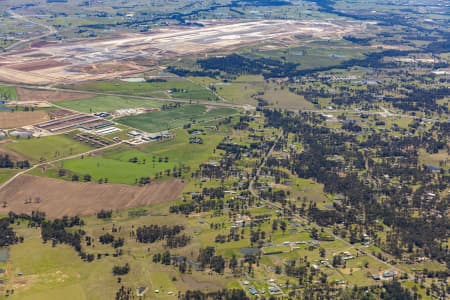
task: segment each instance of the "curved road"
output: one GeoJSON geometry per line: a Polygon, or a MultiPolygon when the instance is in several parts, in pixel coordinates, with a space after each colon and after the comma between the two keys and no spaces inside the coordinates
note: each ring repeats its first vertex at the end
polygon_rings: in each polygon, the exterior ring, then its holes
{"type": "Polygon", "coordinates": [[[47,32],[38,36],[35,36],[27,39],[21,40],[5,48],[6,52],[7,51],[13,50],[19,48],[24,44],[30,43],[31,42],[54,34],[58,32],[57,31],[53,26],[51,26],[37,22],[31,19],[26,16],[20,15],[16,13],[10,9],[6,11],[10,14],[12,18],[31,23],[44,28],[48,31],[47,32]]]}

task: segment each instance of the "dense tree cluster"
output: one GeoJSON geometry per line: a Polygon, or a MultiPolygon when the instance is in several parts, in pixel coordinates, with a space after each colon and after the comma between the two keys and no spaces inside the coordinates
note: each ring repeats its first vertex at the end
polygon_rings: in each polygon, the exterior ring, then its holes
{"type": "Polygon", "coordinates": [[[10,226],[10,221],[6,218],[2,218],[4,219],[0,219],[0,247],[3,247],[15,244],[24,240],[22,237],[18,237],[14,231],[10,226]]]}
{"type": "Polygon", "coordinates": [[[31,165],[30,164],[28,160],[21,161],[17,161],[15,162],[12,160],[11,159],[8,154],[4,154],[6,155],[0,155],[0,168],[16,168],[25,169],[30,168],[31,165]]]}
{"type": "Polygon", "coordinates": [[[40,226],[41,228],[41,235],[44,242],[51,241],[53,246],[59,243],[63,244],[67,244],[73,247],[78,252],[82,255],[81,240],[82,237],[85,233],[81,230],[72,231],[70,232],[65,229],[67,228],[71,228],[75,226],[81,226],[85,223],[78,217],[64,217],[63,219],[47,220],[43,221],[40,226]]]}
{"type": "MultiPolygon", "coordinates": [[[[376,230],[372,230],[380,219],[392,229],[385,242],[377,242],[384,250],[398,257],[405,255],[424,255],[450,265],[450,256],[447,248],[443,247],[450,223],[447,214],[449,198],[436,196],[449,187],[449,181],[442,177],[436,178],[436,174],[419,164],[416,148],[423,146],[432,153],[443,146],[432,136],[395,137],[374,133],[366,139],[357,140],[353,134],[333,131],[322,125],[320,117],[308,113],[296,114],[265,110],[268,125],[283,128],[284,132],[294,134],[304,147],[302,153],[291,153],[290,159],[278,162],[298,176],[304,178],[313,178],[324,185],[324,191],[331,194],[339,194],[343,196],[342,204],[337,204],[334,210],[319,210],[314,205],[303,203],[302,207],[290,206],[294,211],[305,214],[321,225],[344,224],[351,234],[350,242],[361,241],[354,230],[354,223],[373,235],[373,239],[377,241],[376,230]],[[397,178],[401,183],[400,188],[396,182],[391,182],[389,178],[397,178]],[[409,186],[420,185],[414,192],[409,186]],[[367,149],[364,153],[358,149],[367,149]]],[[[260,195],[282,203],[285,196],[276,197],[269,189],[260,195]]]]}
{"type": "Polygon", "coordinates": [[[120,266],[114,266],[112,270],[113,275],[118,276],[120,276],[128,274],[130,270],[130,267],[128,263],[124,264],[126,265],[120,266]]]}
{"type": "Polygon", "coordinates": [[[178,235],[183,229],[184,231],[184,226],[180,225],[169,226],[167,225],[153,225],[145,226],[146,225],[137,228],[136,233],[136,240],[141,243],[153,243],[164,240],[166,241],[166,246],[171,248],[184,247],[190,242],[191,238],[184,234],[178,235]]]}

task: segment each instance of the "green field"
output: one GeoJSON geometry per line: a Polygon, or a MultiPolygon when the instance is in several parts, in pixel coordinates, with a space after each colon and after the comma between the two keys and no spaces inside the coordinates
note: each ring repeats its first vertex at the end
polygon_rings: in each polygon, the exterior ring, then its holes
{"type": "Polygon", "coordinates": [[[16,140],[12,143],[5,145],[4,147],[26,157],[33,162],[41,162],[55,160],[68,156],[88,151],[94,149],[87,145],[80,143],[66,135],[54,135],[54,136],[26,139],[20,139],[16,140]]]}
{"type": "Polygon", "coordinates": [[[229,101],[235,104],[249,104],[255,106],[258,104],[257,98],[266,100],[269,106],[281,108],[296,109],[309,109],[313,108],[313,104],[309,101],[305,100],[303,96],[290,92],[288,88],[274,83],[269,83],[264,80],[262,76],[251,76],[247,75],[238,77],[237,79],[226,83],[218,82],[214,83],[217,94],[229,101]]]}
{"type": "Polygon", "coordinates": [[[63,101],[57,103],[59,106],[78,111],[87,113],[102,112],[112,112],[119,109],[136,108],[156,108],[161,106],[161,102],[146,100],[129,98],[110,96],[99,96],[94,98],[88,99],[79,100],[63,101]]]}
{"type": "Polygon", "coordinates": [[[122,95],[147,96],[149,97],[154,96],[160,96],[162,91],[174,98],[201,100],[215,100],[216,96],[208,89],[202,86],[183,79],[174,79],[164,82],[134,82],[112,81],[103,81],[91,82],[75,85],[66,86],[72,89],[76,89],[95,92],[112,93],[122,95]]]}
{"type": "Polygon", "coordinates": [[[6,181],[10,178],[19,171],[17,170],[19,169],[15,169],[1,168],[0,171],[0,183],[2,183],[6,181]]]}
{"type": "Polygon", "coordinates": [[[336,41],[332,40],[326,41],[317,41],[310,43],[306,46],[294,47],[279,50],[259,51],[251,54],[257,57],[270,57],[276,59],[284,59],[290,62],[294,62],[299,64],[299,69],[310,69],[337,65],[346,60],[353,58],[363,58],[365,53],[371,52],[373,50],[358,46],[343,40],[336,41]]]}
{"type": "MultiPolygon", "coordinates": [[[[124,255],[117,257],[110,255],[89,263],[83,261],[71,247],[66,245],[59,245],[52,247],[51,243],[43,244],[40,236],[40,232],[34,229],[26,228],[26,225],[16,226],[17,233],[25,237],[25,242],[10,247],[10,258],[6,266],[10,271],[6,284],[13,282],[21,282],[20,287],[15,287],[14,298],[30,300],[59,299],[75,300],[94,299],[114,299],[115,294],[122,284],[135,289],[142,286],[147,287],[146,299],[176,299],[178,291],[193,288],[199,288],[206,282],[210,288],[220,288],[236,280],[226,279],[217,275],[208,275],[197,272],[181,276],[176,269],[171,267],[152,263],[152,254],[163,251],[162,241],[151,245],[151,253],[147,249],[150,245],[137,243],[134,238],[129,238],[129,229],[133,226],[139,226],[151,224],[183,224],[187,222],[175,215],[160,217],[148,216],[137,218],[129,218],[126,210],[114,214],[113,220],[123,227],[122,232],[113,235],[125,238],[124,255]],[[130,263],[130,273],[121,277],[122,283],[117,283],[117,277],[112,274],[112,268],[116,265],[123,265],[130,263]]],[[[111,223],[96,219],[94,216],[83,217],[87,224],[84,228],[89,236],[97,238],[107,230],[111,230],[111,223]]],[[[109,245],[103,245],[97,242],[95,248],[83,246],[88,253],[107,253],[112,254],[115,250],[109,245]]],[[[170,250],[187,256],[186,249],[174,249],[170,250]]]]}
{"type": "Polygon", "coordinates": [[[153,112],[134,116],[130,116],[116,119],[117,122],[148,132],[155,132],[163,130],[178,128],[188,123],[202,122],[232,115],[237,113],[236,109],[228,108],[215,108],[208,111],[207,107],[200,105],[184,105],[180,108],[163,111],[153,112]]]}
{"type": "MultiPolygon", "coordinates": [[[[108,182],[115,183],[135,184],[136,178],[151,176],[152,178],[158,173],[162,172],[165,177],[165,170],[173,170],[174,167],[178,168],[182,165],[193,169],[210,158],[215,147],[222,139],[225,135],[216,133],[206,135],[204,139],[204,144],[200,145],[194,144],[189,144],[189,135],[183,130],[178,130],[174,139],[169,141],[159,142],[133,149],[127,146],[121,146],[108,151],[103,156],[99,156],[79,158],[69,160],[58,163],[60,167],[80,175],[90,174],[95,181],[101,178],[108,178],[108,182]],[[128,161],[136,157],[139,161],[135,163],[128,161]],[[169,162],[164,162],[167,156],[169,162]],[[161,157],[163,161],[159,161],[161,157]]],[[[57,176],[56,172],[50,172],[46,175],[53,176],[57,176]]]]}
{"type": "Polygon", "coordinates": [[[16,89],[15,87],[1,86],[0,87],[0,100],[16,100],[17,98],[17,94],[16,89]]]}

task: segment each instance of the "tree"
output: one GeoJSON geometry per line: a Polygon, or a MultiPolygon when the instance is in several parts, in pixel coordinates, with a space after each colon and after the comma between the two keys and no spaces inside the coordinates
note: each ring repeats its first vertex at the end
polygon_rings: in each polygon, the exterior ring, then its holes
{"type": "Polygon", "coordinates": [[[320,257],[324,258],[326,255],[326,250],[324,248],[320,247],[319,250],[320,257]]]}
{"type": "Polygon", "coordinates": [[[112,271],[113,275],[117,276],[120,275],[125,275],[129,273],[130,269],[129,264],[127,263],[123,266],[114,266],[112,271]]]}
{"type": "Polygon", "coordinates": [[[211,264],[210,262],[211,269],[218,273],[222,274],[224,270],[225,266],[225,261],[222,256],[218,255],[220,256],[213,256],[211,259],[211,264]]]}
{"type": "Polygon", "coordinates": [[[238,265],[238,261],[236,257],[237,256],[233,254],[232,257],[229,262],[229,268],[234,272],[238,265]]]}

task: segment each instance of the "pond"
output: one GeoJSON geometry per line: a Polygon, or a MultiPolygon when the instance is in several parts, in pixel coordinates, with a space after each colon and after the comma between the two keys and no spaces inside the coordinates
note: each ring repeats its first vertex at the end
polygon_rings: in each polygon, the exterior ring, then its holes
{"type": "Polygon", "coordinates": [[[259,251],[259,249],[257,248],[240,248],[239,252],[244,255],[257,255],[259,251]]]}
{"type": "Polygon", "coordinates": [[[7,261],[9,257],[9,253],[8,248],[0,248],[0,262],[5,262],[7,261]]]}

